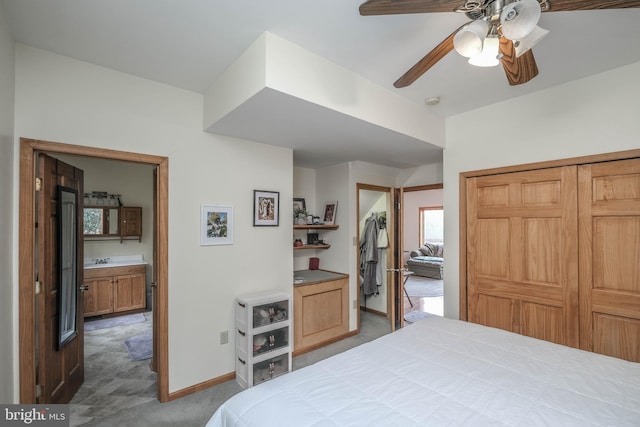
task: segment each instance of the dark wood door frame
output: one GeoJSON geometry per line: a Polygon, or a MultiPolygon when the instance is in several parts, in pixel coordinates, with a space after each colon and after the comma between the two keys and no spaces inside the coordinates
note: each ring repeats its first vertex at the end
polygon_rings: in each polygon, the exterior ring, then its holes
{"type": "Polygon", "coordinates": [[[19,357],[20,404],[36,403],[35,352],[35,316],[34,303],[35,299],[34,254],[35,229],[34,164],[35,153],[39,151],[54,154],[66,154],[125,161],[154,165],[157,167],[157,195],[155,208],[157,215],[157,227],[154,231],[157,241],[157,263],[154,267],[157,272],[157,288],[158,306],[153,308],[158,310],[159,323],[156,325],[158,333],[157,378],[157,394],[160,402],[169,401],[168,378],[168,158],[164,157],[98,148],[21,138],[20,143],[19,198],[19,357]]]}

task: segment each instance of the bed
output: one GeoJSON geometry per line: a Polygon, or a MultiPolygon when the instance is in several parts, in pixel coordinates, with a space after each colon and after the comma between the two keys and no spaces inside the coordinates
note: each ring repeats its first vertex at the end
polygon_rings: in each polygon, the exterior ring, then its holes
{"type": "Polygon", "coordinates": [[[433,316],[378,339],[246,390],[230,398],[212,416],[206,427],[255,426],[404,426],[640,426],[640,364],[567,347],[475,324],[433,316]]]}

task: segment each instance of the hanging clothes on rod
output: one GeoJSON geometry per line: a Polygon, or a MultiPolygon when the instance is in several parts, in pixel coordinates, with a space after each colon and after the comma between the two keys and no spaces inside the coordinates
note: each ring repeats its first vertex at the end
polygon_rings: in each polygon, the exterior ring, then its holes
{"type": "Polygon", "coordinates": [[[360,270],[362,291],[365,297],[369,295],[378,294],[378,286],[380,285],[378,272],[379,267],[378,258],[378,241],[379,226],[376,213],[372,213],[370,217],[366,220],[361,238],[359,249],[360,249],[360,270]]]}

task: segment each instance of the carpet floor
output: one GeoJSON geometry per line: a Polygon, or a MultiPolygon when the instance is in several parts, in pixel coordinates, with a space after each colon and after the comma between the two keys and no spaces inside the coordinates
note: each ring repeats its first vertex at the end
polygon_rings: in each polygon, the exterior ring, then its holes
{"type": "Polygon", "coordinates": [[[406,282],[404,286],[407,293],[410,297],[438,297],[443,296],[443,280],[433,279],[417,276],[411,276],[406,282]]]}
{"type": "MultiPolygon", "coordinates": [[[[119,387],[111,384],[119,374],[118,369],[113,370],[106,364],[100,373],[102,379],[98,381],[92,373],[71,403],[71,426],[100,427],[142,427],[146,426],[163,427],[202,427],[221,404],[242,390],[234,379],[206,389],[166,403],[159,403],[156,396],[155,374],[148,370],[148,361],[131,362],[120,339],[118,345],[123,358],[130,364],[144,366],[148,372],[154,375],[151,382],[132,380],[127,387],[121,388],[117,398],[110,398],[108,391],[116,391],[119,387]],[[88,388],[95,389],[94,393],[86,394],[88,388]],[[137,382],[141,382],[137,388],[132,387],[137,382]]],[[[390,332],[390,324],[386,318],[366,312],[361,312],[361,326],[359,334],[297,357],[293,359],[293,369],[295,370],[377,338],[390,332]]],[[[103,354],[104,359],[109,356],[103,354]]]]}

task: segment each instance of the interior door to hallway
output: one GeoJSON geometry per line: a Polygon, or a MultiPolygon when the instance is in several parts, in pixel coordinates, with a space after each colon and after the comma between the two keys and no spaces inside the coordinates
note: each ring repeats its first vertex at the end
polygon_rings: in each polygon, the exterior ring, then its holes
{"type": "MultiPolygon", "coordinates": [[[[58,248],[57,215],[57,196],[58,186],[75,189],[79,195],[83,195],[83,171],[45,154],[39,152],[36,158],[36,177],[41,179],[41,186],[36,195],[37,204],[36,273],[41,289],[36,299],[36,334],[38,345],[36,349],[36,381],[39,391],[37,398],[38,403],[64,404],[69,402],[84,381],[84,331],[83,302],[78,284],[83,282],[83,255],[82,220],[77,220],[76,247],[76,275],[77,281],[75,285],[76,307],[75,314],[77,333],[74,337],[58,350],[57,346],[59,321],[58,304],[60,285],[57,272],[60,256],[58,248]]],[[[82,218],[82,197],[78,197],[77,210],[77,218],[82,218]]]]}

